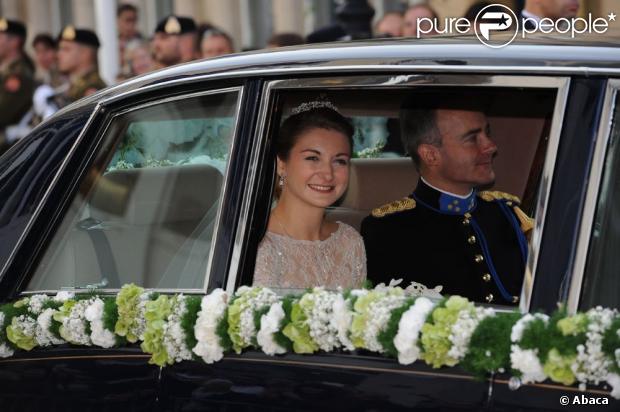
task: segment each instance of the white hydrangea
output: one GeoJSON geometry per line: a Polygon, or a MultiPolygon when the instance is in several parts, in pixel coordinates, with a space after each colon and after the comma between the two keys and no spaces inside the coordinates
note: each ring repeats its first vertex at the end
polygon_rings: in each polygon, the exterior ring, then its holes
{"type": "Polygon", "coordinates": [[[90,336],[87,332],[85,313],[88,306],[90,306],[95,298],[91,298],[89,299],[77,301],[71,309],[69,315],[63,318],[61,327],[59,331],[62,338],[71,343],[78,345],[85,345],[90,346],[92,343],[90,336]]]}
{"type": "Polygon", "coordinates": [[[29,298],[28,307],[29,312],[30,312],[35,315],[39,315],[42,312],[44,304],[50,299],[47,295],[40,294],[36,294],[38,295],[34,295],[29,298]]]}
{"type": "Polygon", "coordinates": [[[586,313],[588,320],[588,324],[586,334],[587,339],[585,345],[578,345],[577,350],[577,357],[571,368],[577,380],[583,384],[589,382],[593,382],[596,386],[601,381],[605,380],[608,375],[611,362],[602,350],[602,345],[603,337],[606,331],[610,326],[617,312],[611,309],[604,309],[601,306],[591,309],[586,313]]]}
{"type": "Polygon", "coordinates": [[[281,322],[285,317],[285,313],[282,306],[282,302],[277,302],[272,304],[268,312],[261,317],[261,327],[257,334],[257,342],[265,354],[269,355],[282,354],[286,353],[286,349],[277,343],[274,339],[274,333],[279,331],[281,322]]]}
{"type": "Polygon", "coordinates": [[[384,349],[382,345],[378,340],[378,336],[387,326],[392,311],[402,306],[406,298],[404,295],[388,294],[383,297],[373,302],[369,305],[368,312],[374,314],[368,321],[363,334],[363,338],[366,348],[372,351],[383,353],[384,349]]]}
{"type": "Polygon", "coordinates": [[[187,346],[185,332],[181,325],[182,318],[187,310],[186,297],[181,294],[176,299],[175,303],[164,327],[164,335],[163,344],[169,357],[174,360],[175,363],[184,360],[192,360],[192,353],[189,347],[187,346]]]}
{"type": "Polygon", "coordinates": [[[105,328],[103,320],[104,310],[104,301],[99,298],[95,298],[90,305],[86,308],[84,316],[90,323],[91,333],[90,337],[93,344],[105,348],[109,348],[115,346],[116,340],[114,333],[105,328]]]}
{"type": "Polygon", "coordinates": [[[479,323],[485,318],[490,316],[494,316],[495,312],[492,308],[476,307],[473,311],[467,310],[461,310],[458,315],[457,319],[452,325],[449,337],[452,345],[448,352],[448,356],[459,361],[463,360],[469,349],[469,345],[471,337],[479,323]]]}
{"type": "Polygon", "coordinates": [[[310,308],[310,310],[305,310],[305,313],[308,318],[306,321],[309,327],[309,335],[321,350],[326,351],[330,351],[341,346],[338,336],[338,330],[336,326],[332,321],[333,310],[336,293],[326,291],[322,288],[314,288],[312,293],[308,293],[303,296],[300,303],[302,307],[310,308]]]}
{"type": "Polygon", "coordinates": [[[224,350],[220,343],[220,338],[216,332],[218,324],[222,319],[226,310],[228,301],[228,294],[219,287],[201,300],[201,310],[198,314],[197,320],[194,329],[195,336],[197,340],[196,346],[192,349],[194,353],[202,358],[208,364],[221,360],[223,356],[224,350]]]}
{"type": "Polygon", "coordinates": [[[58,345],[66,342],[62,339],[57,337],[49,330],[52,324],[52,318],[55,310],[51,308],[46,308],[48,309],[43,310],[37,318],[37,322],[35,336],[38,345],[42,347],[46,347],[52,345],[58,345]]]}
{"type": "Polygon", "coordinates": [[[406,365],[413,363],[420,357],[420,350],[418,346],[419,335],[422,327],[428,315],[434,307],[434,303],[424,297],[419,297],[414,303],[402,316],[399,322],[398,331],[393,341],[398,353],[398,359],[399,363],[406,365]]]}
{"type": "Polygon", "coordinates": [[[549,318],[546,314],[537,313],[535,314],[526,314],[518,320],[512,328],[511,333],[511,351],[510,356],[512,369],[521,372],[521,380],[523,383],[538,382],[545,380],[546,376],[544,372],[538,356],[538,349],[524,349],[519,346],[521,340],[524,332],[528,324],[536,320],[541,320],[547,325],[549,318]]]}

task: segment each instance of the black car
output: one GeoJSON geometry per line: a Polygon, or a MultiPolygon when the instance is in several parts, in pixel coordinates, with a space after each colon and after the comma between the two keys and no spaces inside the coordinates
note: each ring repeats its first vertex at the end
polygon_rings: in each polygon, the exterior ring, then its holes
{"type": "MultiPolygon", "coordinates": [[[[617,38],[600,37],[582,43],[540,38],[494,50],[470,39],[389,40],[322,45],[238,55],[185,64],[140,77],[102,91],[62,110],[0,157],[0,302],[13,301],[31,294],[94,289],[113,294],[124,284],[133,283],[158,292],[202,295],[219,287],[231,292],[242,285],[251,285],[257,248],[265,230],[275,184],[273,137],[282,118],[302,102],[326,97],[351,119],[356,128],[350,185],[345,198],[328,213],[357,228],[373,208],[409,194],[418,176],[400,144],[398,118],[400,103],[413,94],[449,90],[489,102],[488,116],[498,148],[496,189],[521,197],[521,208],[535,219],[519,310],[552,312],[563,301],[570,313],[598,306],[620,308],[619,254],[620,234],[620,180],[614,180],[620,166],[618,107],[620,56],[617,38]]],[[[0,359],[0,403],[2,411],[33,410],[336,410],[367,411],[400,410],[566,410],[560,396],[608,399],[602,410],[620,410],[605,384],[585,389],[548,382],[516,386],[508,373],[497,373],[481,381],[458,367],[434,369],[420,362],[407,366],[366,351],[270,357],[258,351],[227,355],[219,363],[184,362],[160,369],[136,345],[107,349],[61,345],[0,359]]]]}

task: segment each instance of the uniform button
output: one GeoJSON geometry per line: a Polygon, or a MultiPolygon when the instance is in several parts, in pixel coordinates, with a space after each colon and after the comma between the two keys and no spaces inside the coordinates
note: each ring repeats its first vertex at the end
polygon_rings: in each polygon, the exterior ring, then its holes
{"type": "Polygon", "coordinates": [[[492,293],[489,293],[485,298],[486,302],[491,303],[493,301],[494,297],[492,293]]]}
{"type": "Polygon", "coordinates": [[[491,275],[489,273],[485,273],[484,275],[483,273],[482,280],[485,282],[490,282],[491,278],[491,275]]]}
{"type": "Polygon", "coordinates": [[[472,235],[473,236],[468,237],[467,242],[470,244],[475,244],[476,242],[476,237],[472,235]]]}
{"type": "Polygon", "coordinates": [[[470,224],[470,220],[467,218],[465,218],[462,223],[464,224],[462,225],[468,225],[470,224]]]}
{"type": "Polygon", "coordinates": [[[512,299],[512,303],[518,303],[519,301],[519,297],[517,296],[513,296],[512,299]]]}
{"type": "Polygon", "coordinates": [[[475,255],[474,259],[476,263],[481,263],[484,259],[484,257],[482,255],[478,254],[479,255],[475,255]]]}

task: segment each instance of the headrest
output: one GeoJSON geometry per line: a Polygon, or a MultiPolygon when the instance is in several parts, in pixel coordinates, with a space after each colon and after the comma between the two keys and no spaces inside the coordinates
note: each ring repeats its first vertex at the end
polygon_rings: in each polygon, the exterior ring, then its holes
{"type": "Polygon", "coordinates": [[[406,196],[413,192],[418,180],[418,174],[410,157],[395,158],[352,159],[349,186],[344,199],[340,206],[346,208],[368,211],[381,205],[406,196]]]}
{"type": "Polygon", "coordinates": [[[223,177],[215,167],[206,164],[115,170],[104,175],[98,182],[90,202],[91,216],[96,219],[121,221],[127,224],[156,224],[186,221],[200,220],[217,201],[219,197],[223,177]]]}

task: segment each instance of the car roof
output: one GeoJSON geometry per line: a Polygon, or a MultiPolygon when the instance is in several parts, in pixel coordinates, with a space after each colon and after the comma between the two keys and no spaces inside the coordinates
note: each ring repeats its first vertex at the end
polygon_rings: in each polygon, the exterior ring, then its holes
{"type": "MultiPolygon", "coordinates": [[[[425,71],[468,71],[480,73],[538,73],[563,75],[620,75],[620,32],[611,32],[604,35],[581,35],[578,42],[565,35],[532,35],[526,39],[516,38],[514,42],[503,48],[490,48],[480,43],[475,36],[438,36],[420,39],[375,39],[360,41],[323,43],[273,49],[264,49],[190,62],[163,69],[134,78],[115,86],[110,87],[79,101],[76,105],[86,105],[115,100],[139,90],[144,91],[170,84],[202,80],[208,77],[218,78],[249,77],[258,75],[273,76],[289,73],[326,73],[333,74],[370,70],[387,72],[407,69],[425,71]]],[[[65,108],[70,110],[75,104],[65,108]]],[[[495,38],[501,40],[502,34],[495,38]]]]}

